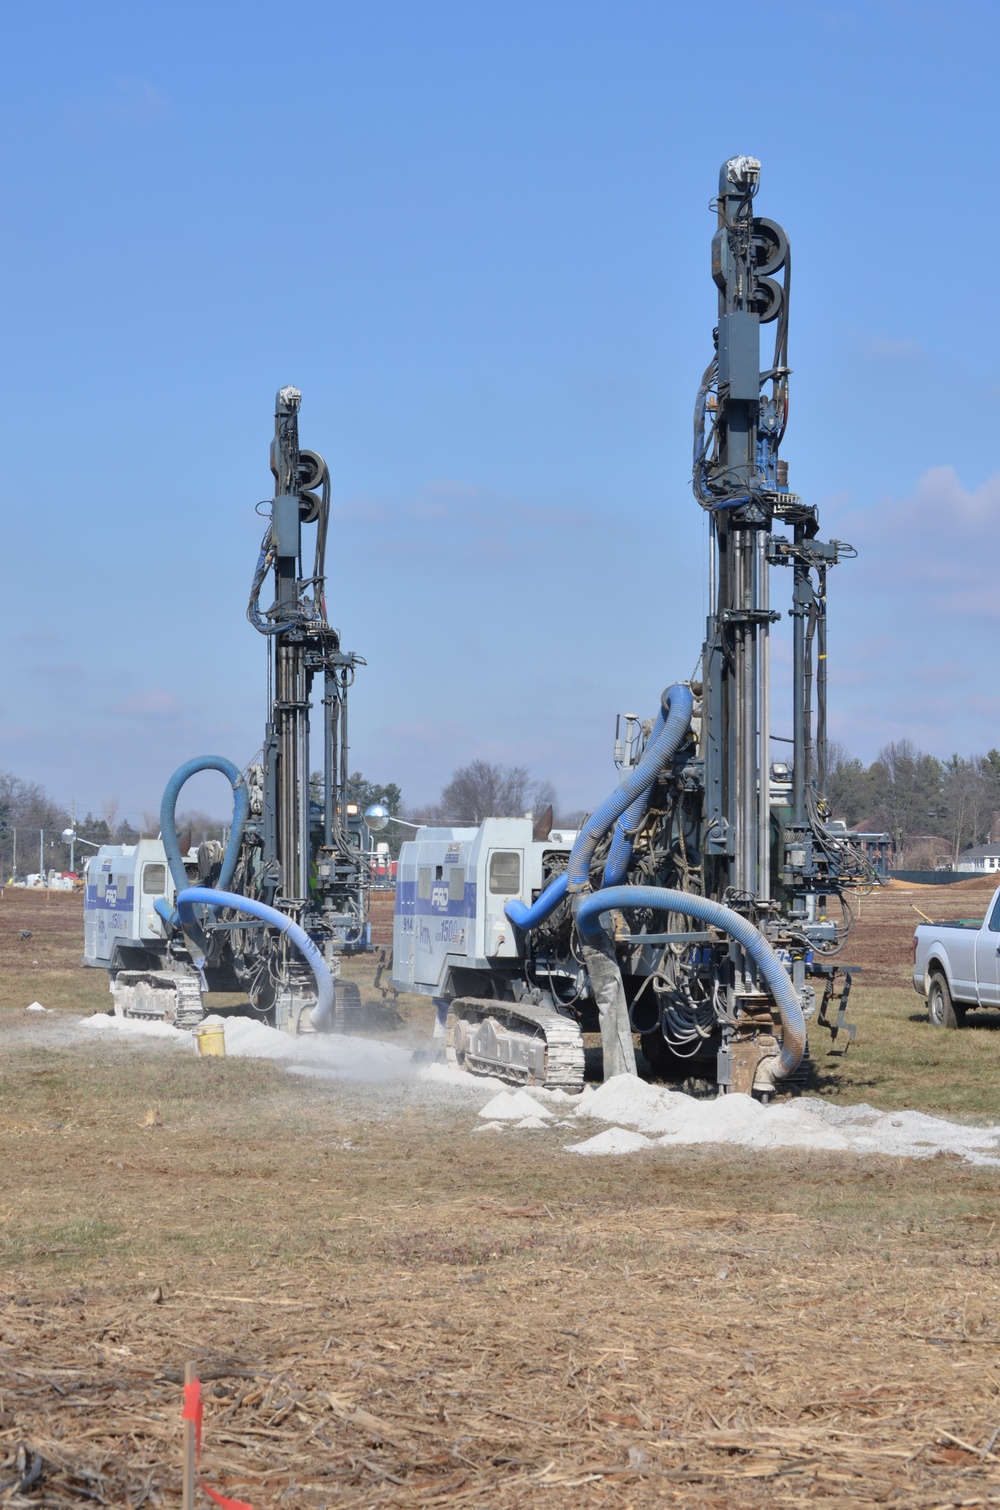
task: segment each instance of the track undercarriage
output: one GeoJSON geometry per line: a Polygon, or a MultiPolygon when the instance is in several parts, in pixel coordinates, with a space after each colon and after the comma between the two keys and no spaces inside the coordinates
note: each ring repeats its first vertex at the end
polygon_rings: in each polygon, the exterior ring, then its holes
{"type": "Polygon", "coordinates": [[[182,1030],[196,1026],[205,1015],[201,997],[201,987],[197,976],[177,974],[165,971],[159,972],[122,970],[113,975],[110,987],[116,1016],[167,1022],[182,1030]]]}
{"type": "Polygon", "coordinates": [[[543,1006],[494,1000],[463,997],[451,1001],[448,1024],[447,1053],[450,1064],[475,1074],[496,1076],[518,1086],[537,1086],[574,1093],[582,1090],[584,1075],[584,1053],[582,1033],[576,1020],[543,1006]]]}

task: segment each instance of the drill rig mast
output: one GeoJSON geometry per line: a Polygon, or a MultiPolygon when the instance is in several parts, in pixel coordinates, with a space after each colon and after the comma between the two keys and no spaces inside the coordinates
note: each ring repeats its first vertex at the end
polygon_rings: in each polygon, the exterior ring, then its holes
{"type": "Polygon", "coordinates": [[[786,827],[781,879],[794,893],[793,911],[805,917],[827,868],[812,842],[826,780],[826,572],[850,547],[818,540],[818,511],[788,490],[788,466],[777,457],[788,419],[788,326],[791,256],[787,235],[777,223],[752,214],[761,169],[756,159],[738,156],[724,164],[720,174],[717,230],[712,243],[712,277],[718,288],[719,314],[715,353],[699,388],[695,418],[694,492],[710,519],[710,607],[704,654],[705,855],[709,893],[751,895],[762,908],[771,901],[771,807],[764,798],[771,765],[769,630],[782,616],[770,607],[769,568],[773,563],[793,566],[793,703],[792,816],[786,827]],[[776,322],[772,365],[761,371],[761,326],[776,322]],[[816,735],[812,736],[813,645],[816,649],[816,735]],[[792,528],[792,539],[773,535],[775,521],[792,528]]]}
{"type": "Polygon", "coordinates": [[[301,393],[291,386],[277,393],[271,465],[276,491],[248,606],[248,620],[269,639],[268,680],[270,710],[263,750],[263,820],[260,833],[260,896],[300,922],[308,911],[330,941],[356,945],[364,933],[363,891],[359,896],[359,853],[347,823],[348,740],[347,693],[362,657],[341,650],[339,633],[326,622],[325,556],[329,514],[329,471],[321,455],[298,448],[298,421],[301,393]],[[309,771],[312,686],[319,674],[323,682],[323,772],[321,836],[312,824],[309,771]],[[313,574],[305,576],[302,552],[302,525],[316,523],[313,574]],[[274,568],[275,602],[267,614],[260,613],[258,593],[269,568],[274,568]]]}
{"type": "MultiPolygon", "coordinates": [[[[806,1050],[805,1020],[819,1007],[820,1023],[835,999],[837,969],[825,959],[841,948],[852,920],[845,892],[869,876],[865,861],[826,809],[826,573],[851,547],[819,540],[817,511],[790,491],[779,449],[788,417],[790,246],[782,227],[753,213],[761,164],[743,155],[722,165],[711,262],[719,302],[714,354],[699,387],[695,415],[693,490],[710,523],[709,608],[700,680],[669,686],[656,716],[620,748],[621,784],[574,835],[486,831],[423,829],[401,853],[394,949],[397,982],[452,1002],[452,1054],[470,1070],[562,1085],[582,1073],[582,1042],[567,1044],[567,1020],[602,1031],[606,1074],[634,1070],[633,1031],[655,1069],[676,1076],[695,1069],[724,1088],[767,1093],[797,1074],[806,1050]],[[771,761],[769,631],[782,615],[771,607],[771,568],[792,568],[793,667],[791,761],[771,761]],[[457,925],[462,906],[429,880],[435,861],[440,878],[451,864],[477,867],[467,933],[457,925]],[[516,878],[504,910],[513,938],[489,924],[489,899],[502,868],[489,857],[507,853],[503,873],[516,878]],[[761,328],[772,323],[776,333],[770,365],[761,367],[761,328]],[[449,919],[435,929],[435,908],[448,908],[449,919]]],[[[850,983],[849,972],[841,994],[840,1027],[850,983]]]]}
{"type": "Polygon", "coordinates": [[[341,955],[370,947],[367,901],[371,880],[367,827],[348,801],[347,694],[362,656],[342,650],[339,633],[327,620],[325,557],[330,508],[330,473],[321,455],[299,447],[300,391],[288,385],[277,393],[270,463],[276,487],[249,597],[247,618],[267,640],[268,715],[260,760],[241,769],[221,756],[195,757],[170,777],[161,806],[161,840],[104,848],[90,862],[86,900],[86,963],[109,969],[117,1011],[193,1024],[202,1017],[204,991],[245,992],[255,1010],[292,1032],[331,1024],[341,955]],[[204,842],[194,857],[182,855],[175,821],[179,793],[192,774],[212,769],[227,775],[234,793],[233,821],[227,844],[204,842]],[[310,778],[310,745],[315,683],[322,683],[322,786],[310,778]],[[259,596],[273,576],[274,603],[262,610],[259,596]],[[307,567],[302,534],[314,526],[312,558],[307,567]]]}

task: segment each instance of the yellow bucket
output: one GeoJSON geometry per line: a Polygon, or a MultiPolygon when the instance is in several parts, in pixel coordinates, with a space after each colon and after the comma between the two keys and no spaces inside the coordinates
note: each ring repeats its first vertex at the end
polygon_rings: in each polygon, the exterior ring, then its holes
{"type": "Polygon", "coordinates": [[[202,1024],[196,1027],[194,1031],[199,1055],[203,1057],[216,1056],[224,1057],[226,1053],[225,1045],[224,1024],[202,1024]]]}

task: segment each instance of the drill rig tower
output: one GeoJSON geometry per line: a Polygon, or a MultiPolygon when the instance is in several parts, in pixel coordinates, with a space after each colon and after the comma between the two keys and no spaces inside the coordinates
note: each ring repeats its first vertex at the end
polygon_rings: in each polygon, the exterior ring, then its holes
{"type": "MultiPolygon", "coordinates": [[[[826,960],[842,946],[852,919],[845,892],[869,876],[866,862],[826,809],[826,581],[828,569],[852,548],[818,539],[818,512],[791,491],[779,450],[788,417],[790,248],[782,227],[753,213],[761,164],[741,155],[721,167],[710,271],[719,297],[715,349],[699,388],[695,410],[693,488],[710,521],[709,605],[700,679],[668,685],[655,717],[638,729],[632,720],[616,752],[621,783],[574,834],[536,834],[527,820],[487,819],[481,830],[421,830],[401,852],[394,941],[396,981],[450,1003],[454,1059],[475,1071],[565,1087],[583,1076],[582,1029],[601,1026],[606,1074],[634,1070],[633,1031],[654,1068],[670,1076],[709,1075],[723,1088],[767,1094],[799,1073],[806,1049],[806,1021],[816,1010],[823,1026],[836,994],[838,968],[826,960]],[[791,759],[771,757],[769,637],[781,613],[771,606],[771,572],[790,567],[793,647],[791,759]],[[762,326],[775,329],[774,354],[761,363],[762,326]],[[496,917],[496,896],[506,888],[506,931],[496,917]],[[463,895],[457,880],[473,868],[476,883],[463,895]]],[[[845,972],[834,1034],[842,1024],[851,975],[845,972]]]]}
{"type": "Polygon", "coordinates": [[[261,900],[272,904],[279,896],[281,909],[298,922],[311,909],[330,943],[357,944],[365,930],[363,896],[359,893],[358,844],[347,823],[348,739],[347,692],[362,657],[341,650],[339,633],[326,622],[325,558],[329,513],[329,471],[321,455],[298,448],[299,390],[289,386],[278,391],[271,459],[276,491],[248,606],[248,620],[269,639],[268,680],[270,712],[263,749],[264,796],[259,887],[261,900]],[[322,675],[323,772],[321,837],[311,821],[309,762],[313,679],[322,675]],[[303,572],[302,524],[317,525],[311,576],[303,572]],[[259,592],[269,567],[274,569],[275,603],[266,615],[259,610],[259,592]]]}
{"type": "Polygon", "coordinates": [[[341,649],[340,634],[327,622],[325,557],[330,508],[330,476],[323,456],[299,446],[300,391],[288,385],[277,393],[270,461],[275,487],[247,607],[247,619],[267,640],[267,717],[261,758],[242,768],[214,754],[189,760],[169,779],[160,808],[161,837],[132,846],[104,846],[89,864],[85,908],[85,963],[109,969],[116,1011],[192,1025],[204,1015],[204,992],[244,992],[255,1010],[292,1033],[331,1025],[338,1000],[358,987],[335,987],[340,955],[370,948],[367,902],[371,881],[368,829],[348,800],[347,694],[362,656],[341,649]],[[189,777],[202,770],[221,771],[233,786],[233,818],[227,844],[206,840],[196,853],[182,854],[175,821],[178,796],[189,777]],[[322,683],[322,782],[310,777],[310,735],[316,682],[322,683]],[[274,603],[262,610],[259,597],[272,576],[274,603]],[[304,553],[303,533],[314,528],[311,562],[304,553]]]}
{"type": "Polygon", "coordinates": [[[817,510],[788,489],[788,466],[777,457],[789,410],[788,326],[791,256],[787,235],[776,222],[752,214],[761,171],[758,160],[741,155],[724,164],[720,173],[717,230],[712,243],[712,276],[718,288],[719,316],[715,353],[699,388],[695,418],[694,492],[710,519],[710,606],[704,653],[705,882],[708,895],[752,897],[762,913],[773,911],[772,872],[788,896],[788,917],[810,922],[830,874],[829,836],[820,832],[826,776],[826,572],[853,548],[819,540],[817,510]],[[770,566],[791,566],[793,639],[791,813],[784,825],[783,850],[775,866],[768,787],[771,765],[769,629],[782,615],[770,606],[770,566]],[[761,326],[775,324],[774,353],[766,369],[761,362],[761,326]],[[774,534],[775,524],[791,529],[791,538],[774,534]],[[815,736],[811,695],[816,680],[815,736]]]}

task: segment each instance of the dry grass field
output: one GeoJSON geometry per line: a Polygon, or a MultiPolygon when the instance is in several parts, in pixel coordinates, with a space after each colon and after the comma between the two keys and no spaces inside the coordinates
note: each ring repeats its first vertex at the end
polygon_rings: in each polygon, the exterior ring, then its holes
{"type": "MultiPolygon", "coordinates": [[[[415,1078],[374,1086],[313,1081],[259,1060],[198,1060],[164,1044],[98,1040],[72,1026],[81,1014],[107,1007],[105,977],[80,970],[80,900],[7,891],[0,902],[0,1498],[5,1507],[180,1505],[181,1376],[185,1360],[197,1359],[206,1394],[203,1475],[213,1487],[257,1506],[431,1507],[864,1506],[1000,1506],[1000,1172],[942,1157],[922,1162],[793,1151],[763,1155],[713,1147],[654,1149],[624,1158],[582,1159],[566,1154],[557,1130],[477,1137],[474,1104],[415,1078]],[[57,1012],[25,1014],[33,998],[57,1012]]],[[[942,918],[982,913],[988,892],[894,889],[866,898],[845,957],[862,967],[851,1001],[859,1039],[847,1055],[813,1044],[820,1094],[984,1120],[996,1115],[1000,1013],[954,1034],[932,1031],[908,982],[914,906],[942,918]]],[[[417,1043],[430,1025],[424,1005],[404,1000],[378,1013],[372,1032],[417,1043]]],[[[369,995],[372,965],[356,967],[369,995]]]]}

